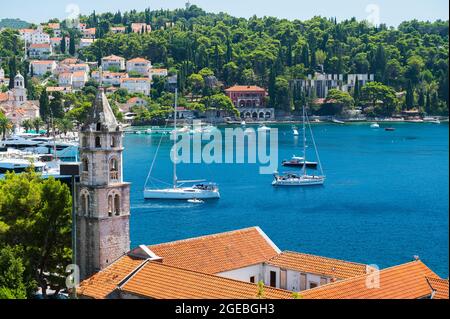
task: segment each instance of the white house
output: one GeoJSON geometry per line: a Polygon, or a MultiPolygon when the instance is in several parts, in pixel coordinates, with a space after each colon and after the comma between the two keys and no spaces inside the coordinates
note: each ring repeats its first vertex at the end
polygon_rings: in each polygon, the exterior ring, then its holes
{"type": "Polygon", "coordinates": [[[33,69],[33,75],[42,76],[48,72],[52,73],[52,74],[56,71],[57,65],[55,61],[51,60],[35,60],[30,62],[30,68],[29,72],[31,73],[31,69],[33,69]]]}
{"type": "Polygon", "coordinates": [[[132,32],[137,33],[146,33],[151,32],[151,25],[149,25],[145,23],[132,23],[131,26],[132,32]]]}
{"type": "Polygon", "coordinates": [[[61,36],[61,32],[60,23],[49,23],[48,22],[47,27],[53,30],[54,37],[59,37],[61,36]]]}
{"type": "Polygon", "coordinates": [[[3,69],[3,68],[0,67],[0,81],[5,79],[5,73],[3,69]]]}
{"type": "Polygon", "coordinates": [[[94,43],[94,39],[92,38],[83,38],[79,40],[81,41],[80,42],[79,46],[81,49],[86,48],[88,47],[94,43]]]}
{"type": "Polygon", "coordinates": [[[150,75],[153,79],[153,76],[159,76],[164,77],[168,76],[168,70],[164,68],[152,68],[150,71],[150,75]]]}
{"type": "Polygon", "coordinates": [[[21,29],[20,28],[19,33],[23,40],[26,41],[27,45],[34,44],[39,44],[50,43],[50,35],[44,32],[42,26],[41,26],[37,28],[39,29],[21,29]]]}
{"type": "Polygon", "coordinates": [[[84,30],[83,31],[83,38],[88,39],[95,39],[96,32],[96,28],[88,28],[84,30]]]}
{"type": "Polygon", "coordinates": [[[49,43],[43,43],[39,44],[31,44],[28,51],[30,59],[31,58],[46,59],[53,54],[53,49],[51,44],[49,43]]]}
{"type": "Polygon", "coordinates": [[[75,89],[80,89],[84,87],[86,82],[90,79],[89,78],[86,72],[82,71],[76,71],[72,73],[72,88],[75,89]]]}
{"type": "Polygon", "coordinates": [[[111,26],[110,31],[115,34],[122,33],[126,33],[126,27],[112,27],[111,26]]]}
{"type": "MultiPolygon", "coordinates": [[[[115,72],[103,71],[102,74],[102,81],[103,85],[105,85],[120,86],[122,80],[128,78],[128,74],[127,73],[115,72]]],[[[100,82],[100,75],[99,71],[93,71],[91,75],[92,79],[97,82],[100,82]]]]}
{"type": "Polygon", "coordinates": [[[150,95],[151,81],[150,79],[146,78],[129,78],[125,79],[122,79],[120,87],[128,90],[128,92],[133,93],[141,93],[148,96],[150,95]]]}
{"type": "Polygon", "coordinates": [[[68,87],[68,86],[72,87],[73,81],[73,73],[69,72],[59,73],[58,84],[61,87],[68,87]]]}
{"type": "Polygon", "coordinates": [[[149,76],[150,70],[152,66],[150,61],[143,58],[133,58],[135,59],[128,60],[126,64],[126,69],[128,73],[133,72],[135,72],[144,76],[149,76]]]}
{"type": "Polygon", "coordinates": [[[125,59],[121,57],[113,55],[109,55],[111,56],[103,57],[102,60],[102,64],[103,70],[110,70],[111,68],[120,70],[124,70],[126,69],[125,64],[125,59]]]}

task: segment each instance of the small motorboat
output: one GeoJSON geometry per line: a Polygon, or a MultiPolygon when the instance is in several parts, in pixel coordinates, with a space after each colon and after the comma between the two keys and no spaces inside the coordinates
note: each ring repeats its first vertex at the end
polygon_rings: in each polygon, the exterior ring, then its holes
{"type": "Polygon", "coordinates": [[[337,119],[335,119],[333,117],[332,121],[333,123],[338,124],[344,124],[346,123],[337,119]]]}
{"type": "Polygon", "coordinates": [[[241,126],[246,126],[246,121],[242,121],[241,124],[241,126]]]}
{"type": "Polygon", "coordinates": [[[188,202],[190,203],[197,204],[201,204],[205,202],[202,200],[200,200],[195,198],[193,199],[189,199],[188,202]]]}
{"type": "Polygon", "coordinates": [[[378,123],[373,123],[370,125],[370,128],[375,129],[381,128],[380,127],[378,123]]]}
{"type": "Polygon", "coordinates": [[[299,131],[298,130],[294,128],[293,131],[293,135],[295,136],[299,136],[299,131]]]}
{"type": "Polygon", "coordinates": [[[386,129],[385,127],[385,131],[395,131],[395,128],[391,127],[387,127],[386,129]]]}
{"type": "Polygon", "coordinates": [[[288,161],[286,160],[282,162],[282,165],[286,167],[300,167],[302,168],[305,164],[307,168],[317,169],[318,164],[317,162],[313,162],[307,161],[302,157],[293,156],[291,160],[288,161]]]}

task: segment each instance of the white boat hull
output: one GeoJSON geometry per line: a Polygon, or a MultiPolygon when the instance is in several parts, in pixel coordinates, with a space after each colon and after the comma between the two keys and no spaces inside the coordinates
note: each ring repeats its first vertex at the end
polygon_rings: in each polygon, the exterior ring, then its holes
{"type": "Polygon", "coordinates": [[[146,189],[144,192],[144,199],[159,199],[178,200],[201,199],[220,199],[220,194],[218,190],[215,191],[211,190],[203,190],[192,188],[172,188],[168,189],[146,189]]]}
{"type": "Polygon", "coordinates": [[[295,178],[289,178],[283,179],[279,177],[274,180],[272,184],[274,186],[306,186],[323,185],[325,181],[325,177],[321,176],[301,176],[303,177],[295,178]]]}

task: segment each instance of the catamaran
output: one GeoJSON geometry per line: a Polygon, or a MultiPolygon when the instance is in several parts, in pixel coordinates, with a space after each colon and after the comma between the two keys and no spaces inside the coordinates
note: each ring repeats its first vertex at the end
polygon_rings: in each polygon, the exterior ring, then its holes
{"type": "Polygon", "coordinates": [[[305,108],[303,105],[303,152],[304,156],[300,158],[303,162],[301,165],[302,169],[300,173],[290,172],[285,173],[281,174],[277,172],[274,173],[274,179],[272,183],[273,186],[302,186],[323,185],[325,181],[326,177],[324,175],[316,145],[307,113],[305,112],[305,108]],[[307,147],[306,140],[306,122],[308,125],[311,137],[314,147],[317,159],[320,175],[314,175],[308,174],[308,167],[309,169],[308,163],[306,159],[306,151],[307,147]]]}
{"type": "Polygon", "coordinates": [[[148,182],[149,182],[159,148],[161,144],[162,138],[161,139],[154,159],[149,172],[144,190],[144,199],[156,199],[161,200],[165,199],[170,200],[191,200],[214,199],[220,198],[220,194],[218,186],[213,183],[208,183],[204,180],[191,180],[182,181],[177,179],[177,154],[175,146],[177,134],[180,131],[177,131],[177,88],[175,92],[174,119],[174,129],[171,134],[174,134],[173,161],[173,180],[172,187],[164,188],[153,188],[147,187],[148,182]],[[188,184],[192,186],[184,186],[188,184]]]}

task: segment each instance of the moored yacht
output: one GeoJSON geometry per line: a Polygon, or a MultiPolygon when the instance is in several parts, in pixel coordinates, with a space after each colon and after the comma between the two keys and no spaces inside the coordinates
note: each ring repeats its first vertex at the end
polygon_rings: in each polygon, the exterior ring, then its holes
{"type": "Polygon", "coordinates": [[[286,167],[303,167],[305,164],[307,168],[313,168],[313,169],[317,168],[318,164],[317,162],[306,161],[304,157],[299,157],[294,155],[289,161],[286,160],[282,162],[282,165],[286,167]]]}
{"type": "MultiPolygon", "coordinates": [[[[156,154],[153,160],[144,188],[144,199],[161,200],[184,200],[195,199],[199,200],[204,199],[216,199],[220,198],[220,194],[218,186],[213,183],[207,183],[203,180],[179,181],[177,177],[177,152],[176,154],[175,146],[173,149],[173,180],[172,187],[162,188],[151,188],[147,186],[151,176],[156,158],[156,154]],[[183,186],[189,184],[193,186],[183,186]]],[[[184,134],[177,129],[177,89],[175,89],[174,120],[174,129],[172,133],[174,136],[174,146],[176,145],[177,134],[184,134]]]]}
{"type": "Polygon", "coordinates": [[[281,174],[277,172],[274,173],[274,179],[272,183],[273,186],[304,186],[323,185],[325,181],[326,177],[324,176],[317,149],[309,120],[304,106],[303,107],[303,151],[304,157],[293,157],[294,161],[286,162],[283,163],[284,166],[289,166],[290,162],[292,167],[295,164],[303,168],[299,173],[295,173],[289,172],[281,174]],[[306,151],[307,147],[306,142],[306,122],[309,128],[311,138],[315,151],[318,163],[317,165],[320,171],[320,175],[312,174],[308,174],[308,168],[312,168],[311,167],[313,162],[312,161],[310,167],[308,167],[308,163],[306,160],[306,151]]]}

